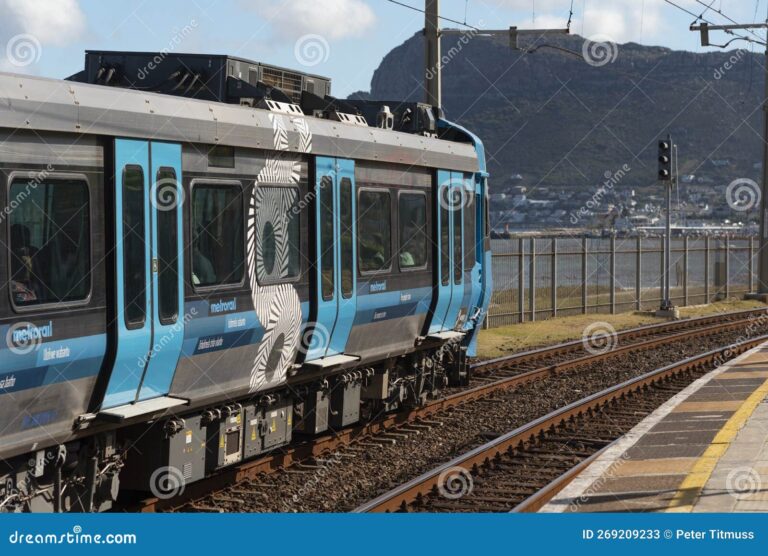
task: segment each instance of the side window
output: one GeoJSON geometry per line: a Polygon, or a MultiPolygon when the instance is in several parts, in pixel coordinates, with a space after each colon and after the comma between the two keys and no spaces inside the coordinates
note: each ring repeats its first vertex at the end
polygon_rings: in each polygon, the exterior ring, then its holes
{"type": "Polygon", "coordinates": [[[158,171],[156,177],[156,186],[154,190],[156,197],[155,207],[163,207],[157,211],[158,277],[158,298],[159,304],[158,311],[161,323],[165,325],[174,324],[178,318],[179,293],[178,282],[178,218],[176,205],[166,206],[162,198],[174,188],[173,199],[180,199],[182,194],[178,191],[181,186],[178,182],[175,169],[167,167],[161,167],[158,171]]]}
{"type": "Polygon", "coordinates": [[[255,193],[255,254],[257,280],[263,285],[284,282],[298,278],[300,270],[300,240],[299,236],[300,222],[300,213],[297,206],[298,192],[297,187],[277,186],[257,186],[255,193]]]}
{"type": "Polygon", "coordinates": [[[193,285],[199,287],[233,284],[240,284],[244,274],[244,255],[242,187],[238,184],[197,183],[192,188],[192,207],[191,230],[192,242],[192,277],[193,285]]]}
{"type": "Polygon", "coordinates": [[[45,304],[83,301],[89,296],[91,286],[90,263],[90,203],[88,186],[84,180],[55,179],[39,183],[26,180],[14,180],[9,189],[9,206],[12,202],[15,207],[9,214],[10,234],[9,240],[12,302],[18,307],[26,307],[45,304]]]}
{"type": "Polygon", "coordinates": [[[335,273],[334,266],[334,222],[333,217],[334,213],[333,204],[333,200],[334,190],[332,178],[328,176],[323,176],[319,185],[320,189],[319,195],[320,211],[320,242],[321,276],[322,296],[324,300],[329,300],[334,298],[334,292],[335,273]]]}
{"type": "Polygon", "coordinates": [[[454,220],[454,284],[461,284],[462,276],[462,255],[463,251],[462,238],[462,213],[463,197],[466,193],[461,189],[457,189],[457,192],[461,192],[461,196],[454,203],[452,216],[454,220]]]}
{"type": "Polygon", "coordinates": [[[123,215],[123,252],[124,282],[124,314],[125,322],[128,327],[141,325],[146,320],[146,247],[147,243],[145,213],[146,214],[144,173],[141,166],[125,166],[122,177],[123,215]]]}
{"type": "Polygon", "coordinates": [[[463,207],[464,219],[464,271],[470,271],[473,269],[475,263],[476,241],[476,214],[475,193],[471,188],[464,191],[464,200],[465,206],[463,207]]]}
{"type": "Polygon", "coordinates": [[[387,270],[391,267],[391,203],[389,190],[361,190],[358,201],[358,220],[357,225],[359,240],[359,260],[361,272],[373,272],[387,270]]]}
{"type": "Polygon", "coordinates": [[[402,193],[399,198],[398,216],[399,220],[399,264],[401,269],[416,268],[424,267],[427,262],[428,244],[426,210],[426,196],[422,193],[402,193]]]}
{"type": "Polygon", "coordinates": [[[341,244],[341,288],[342,296],[346,299],[350,298],[353,293],[353,223],[352,202],[353,198],[352,183],[349,178],[343,177],[340,183],[340,222],[341,234],[340,238],[341,244]]]}
{"type": "MultiPolygon", "coordinates": [[[[447,207],[443,203],[439,203],[440,211],[440,232],[441,254],[441,267],[440,271],[441,281],[441,285],[446,286],[450,283],[450,238],[449,223],[450,213],[447,207]]],[[[444,193],[442,198],[445,198],[444,193]]]]}

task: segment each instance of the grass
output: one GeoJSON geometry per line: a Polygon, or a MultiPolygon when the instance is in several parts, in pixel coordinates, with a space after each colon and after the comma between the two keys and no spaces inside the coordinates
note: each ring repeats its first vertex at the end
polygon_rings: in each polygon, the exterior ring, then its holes
{"type": "MultiPolygon", "coordinates": [[[[554,344],[581,338],[583,330],[589,325],[596,322],[608,322],[616,331],[661,322],[668,319],[659,318],[648,312],[627,312],[613,315],[607,314],[592,314],[571,316],[494,328],[481,331],[478,340],[478,357],[484,359],[502,356],[516,351],[554,344]]],[[[690,318],[725,312],[736,311],[767,306],[763,303],[755,300],[738,300],[734,299],[705,305],[684,307],[680,309],[680,318],[690,318]]]]}

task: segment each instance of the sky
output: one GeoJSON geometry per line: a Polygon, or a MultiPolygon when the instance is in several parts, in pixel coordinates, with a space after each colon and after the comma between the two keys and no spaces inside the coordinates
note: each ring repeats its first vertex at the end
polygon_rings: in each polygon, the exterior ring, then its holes
{"type": "MultiPolygon", "coordinates": [[[[424,27],[423,14],[385,0],[0,0],[0,71],[64,78],[82,69],[84,50],[134,50],[229,54],[331,77],[335,96],[343,97],[356,90],[368,90],[373,72],[384,55],[424,27]]],[[[698,35],[687,30],[694,18],[680,7],[715,23],[729,23],[725,16],[740,22],[764,21],[768,10],[768,0],[674,0],[679,9],[663,0],[572,0],[514,0],[441,0],[441,15],[482,29],[529,28],[564,28],[572,4],[574,13],[571,30],[581,36],[619,43],[632,42],[701,52],[698,35]]],[[[423,10],[424,0],[397,0],[423,10]]],[[[442,26],[456,28],[456,24],[444,21],[442,26]]]]}

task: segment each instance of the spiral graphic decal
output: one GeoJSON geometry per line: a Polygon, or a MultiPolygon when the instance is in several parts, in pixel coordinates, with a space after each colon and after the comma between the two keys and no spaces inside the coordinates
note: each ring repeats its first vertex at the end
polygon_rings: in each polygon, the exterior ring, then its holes
{"type": "Polygon", "coordinates": [[[42,54],[42,47],[40,42],[34,35],[28,34],[17,34],[9,40],[6,46],[6,56],[11,64],[18,67],[26,67],[38,62],[42,54]]]}
{"type": "Polygon", "coordinates": [[[760,492],[762,488],[762,480],[760,475],[754,468],[746,467],[736,467],[728,475],[726,479],[726,489],[733,497],[740,500],[747,499],[753,494],[760,492]]]}
{"type": "Polygon", "coordinates": [[[726,188],[726,199],[730,208],[736,211],[742,212],[747,211],[758,205],[761,200],[761,188],[755,181],[747,178],[742,178],[732,181],[726,188]]]}
{"type": "Polygon", "coordinates": [[[469,471],[462,467],[452,467],[443,471],[438,478],[438,491],[442,497],[452,500],[459,499],[469,494],[473,491],[474,485],[473,478],[469,471]]]}
{"type": "Polygon", "coordinates": [[[150,197],[152,206],[160,211],[170,211],[182,205],[185,199],[185,194],[182,187],[180,187],[178,181],[174,178],[163,178],[153,183],[150,197]]]}
{"type": "MultiPolygon", "coordinates": [[[[288,370],[298,353],[302,318],[300,299],[292,284],[261,285],[289,275],[289,224],[295,215],[292,210],[297,200],[297,192],[294,188],[267,187],[271,185],[298,185],[301,173],[301,159],[295,154],[288,152],[289,147],[286,118],[279,114],[269,114],[273,132],[274,150],[279,152],[269,154],[264,167],[257,176],[249,202],[247,238],[247,258],[253,305],[257,317],[265,332],[258,346],[250,377],[250,393],[276,386],[286,380],[288,370]],[[270,240],[268,247],[265,240],[268,235],[270,240]]],[[[291,118],[290,122],[298,133],[300,145],[305,152],[311,151],[311,134],[304,118],[291,118]]]]}
{"type": "Polygon", "coordinates": [[[596,67],[601,67],[613,62],[617,59],[618,53],[618,46],[611,38],[605,35],[595,35],[585,40],[582,47],[582,54],[585,61],[590,65],[596,67]]]}
{"type": "Polygon", "coordinates": [[[150,477],[150,489],[153,495],[160,499],[169,499],[183,494],[186,484],[186,480],[181,470],[172,466],[165,466],[154,470],[150,477]]]}
{"type": "Polygon", "coordinates": [[[328,42],[323,36],[316,34],[306,34],[299,38],[294,45],[294,54],[297,61],[301,64],[307,67],[313,67],[325,62],[329,59],[330,53],[330,47],[328,42]]]}
{"type": "Polygon", "coordinates": [[[600,321],[592,323],[583,329],[582,338],[582,344],[585,350],[591,354],[596,355],[600,355],[613,350],[617,344],[618,339],[616,331],[610,323],[600,321]]]}
{"type": "Polygon", "coordinates": [[[19,322],[10,326],[6,334],[6,344],[12,353],[19,355],[25,355],[38,350],[43,341],[42,335],[34,324],[29,322],[19,322]]]}

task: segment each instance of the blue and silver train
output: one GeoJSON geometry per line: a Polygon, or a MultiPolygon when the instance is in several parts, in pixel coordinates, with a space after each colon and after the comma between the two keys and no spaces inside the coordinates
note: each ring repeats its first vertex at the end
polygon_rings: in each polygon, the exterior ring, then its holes
{"type": "Polygon", "coordinates": [[[425,104],[335,99],[325,78],[227,56],[88,51],[84,70],[64,81],[0,73],[0,511],[105,511],[120,497],[166,492],[169,486],[197,481],[223,468],[390,411],[425,403],[447,385],[465,382],[491,292],[487,176],[482,143],[472,133],[443,119],[439,111],[425,104]]]}

